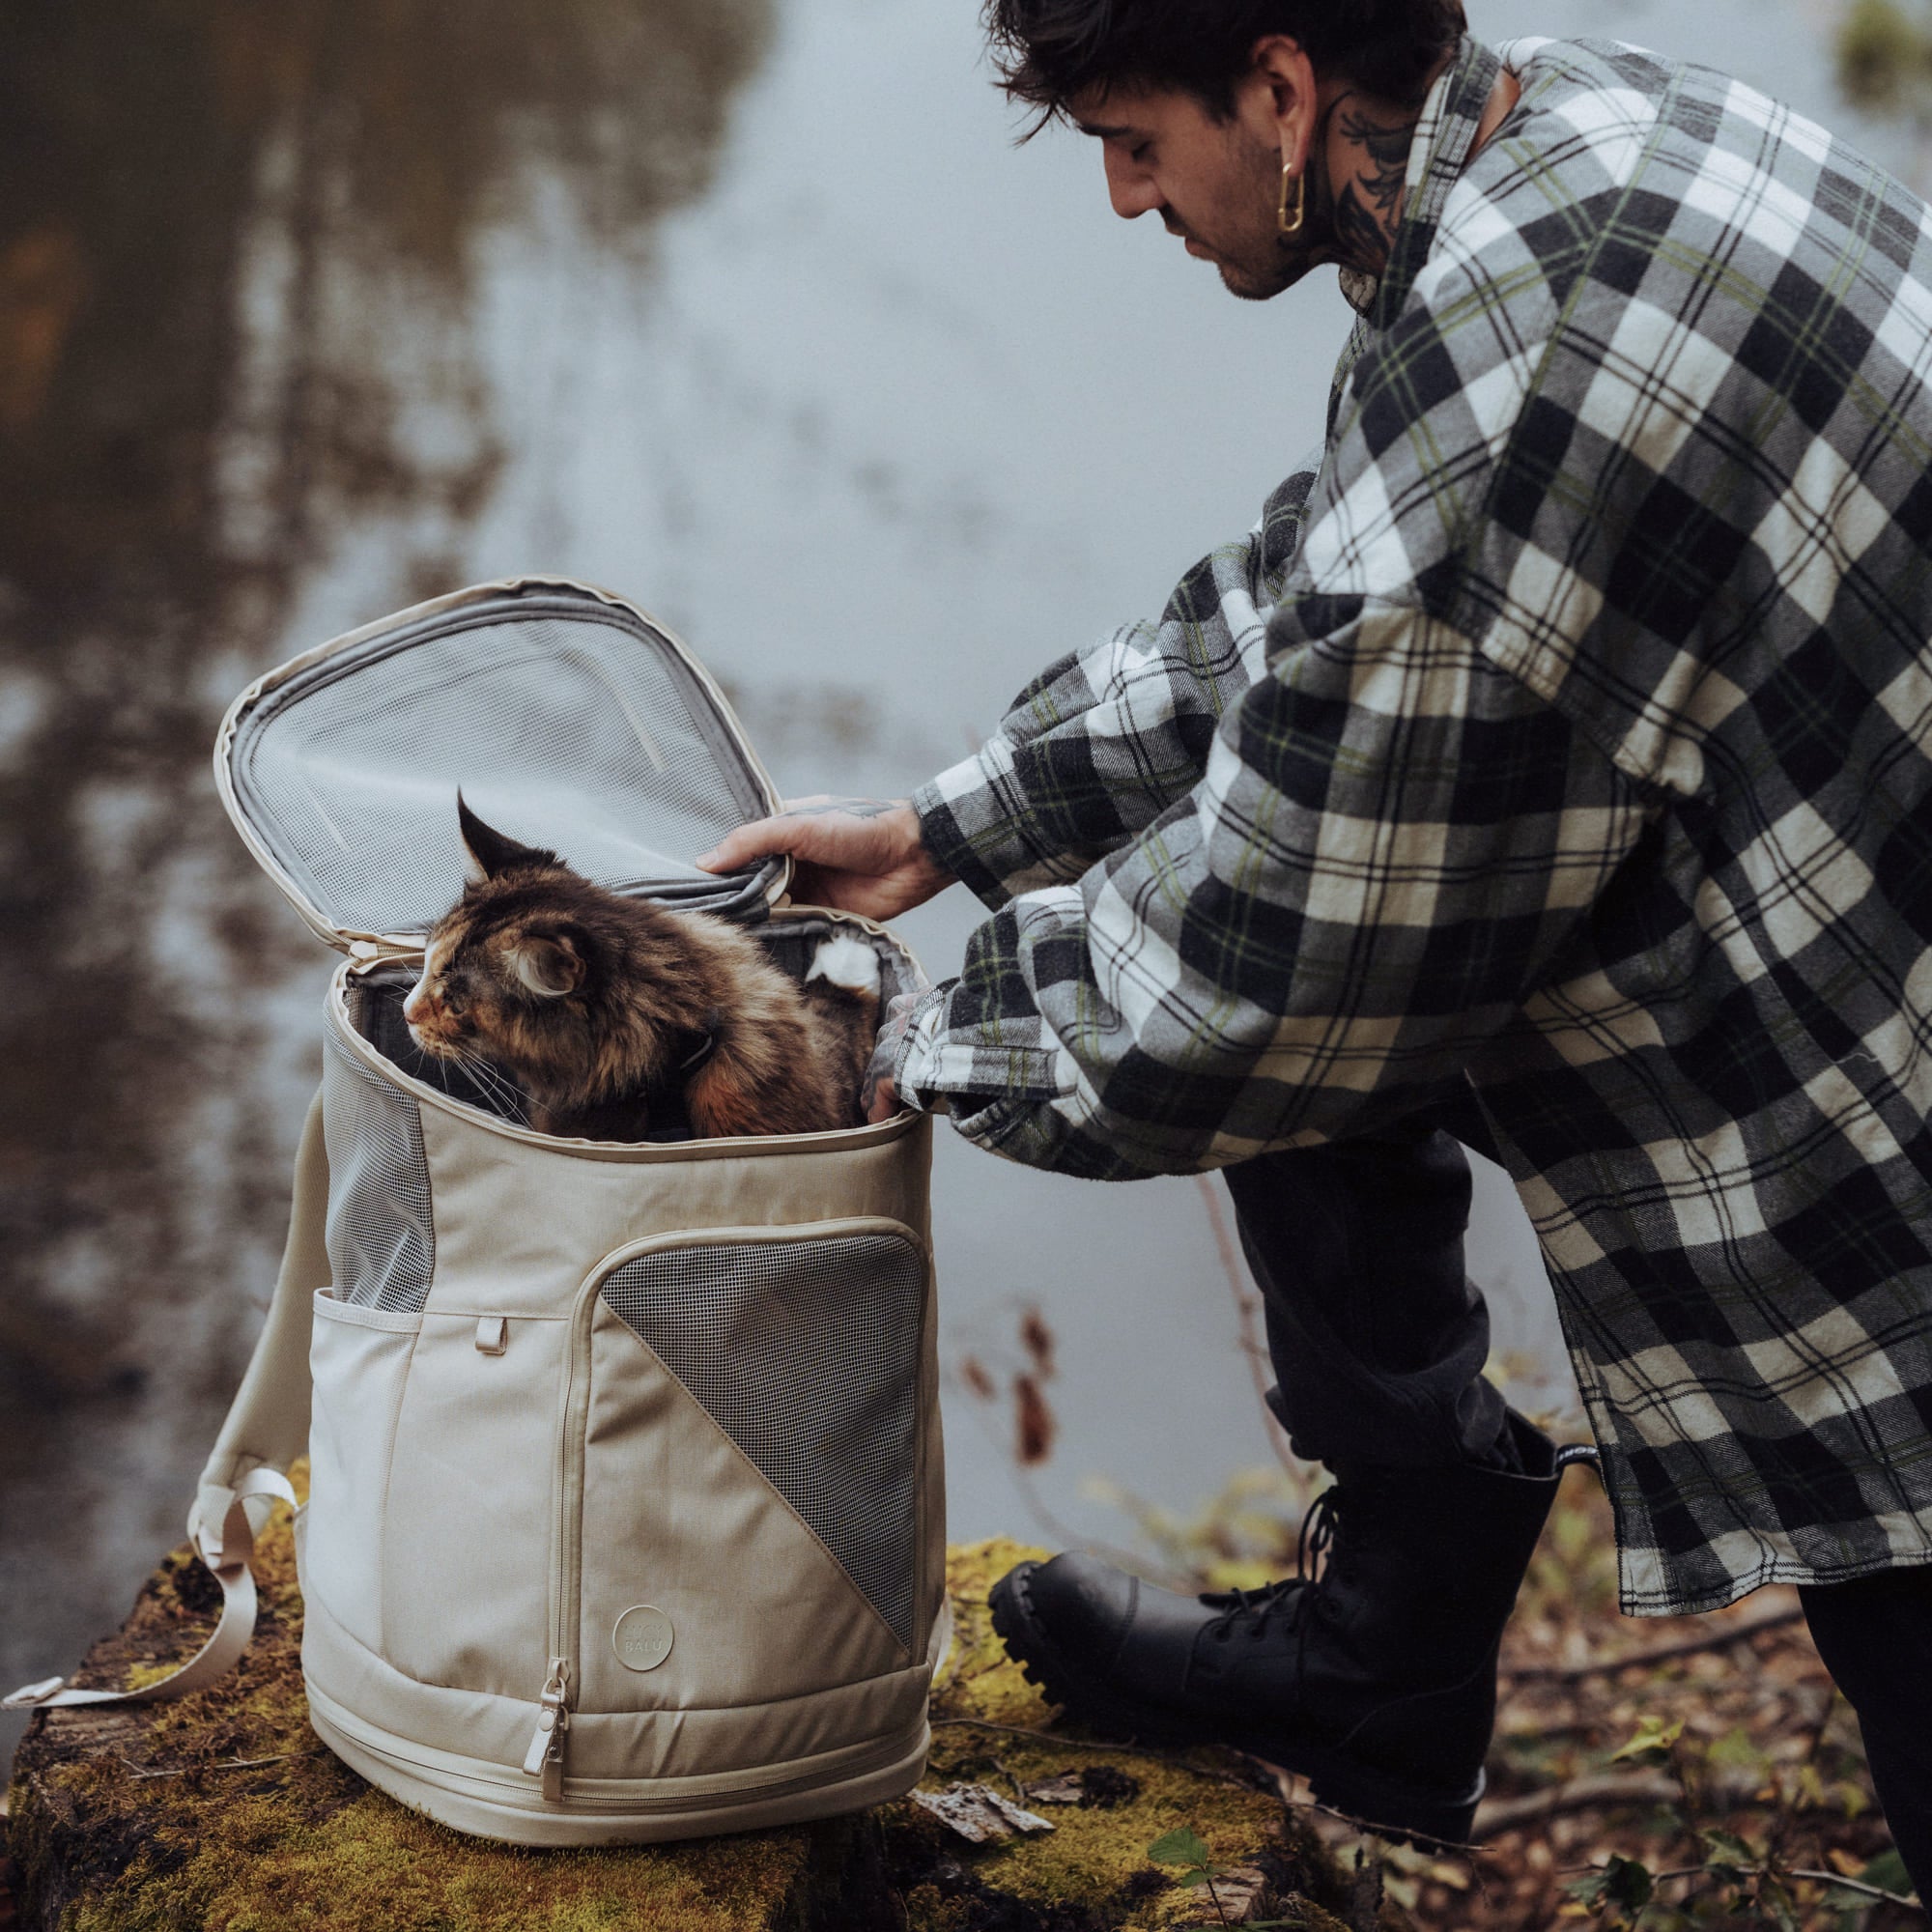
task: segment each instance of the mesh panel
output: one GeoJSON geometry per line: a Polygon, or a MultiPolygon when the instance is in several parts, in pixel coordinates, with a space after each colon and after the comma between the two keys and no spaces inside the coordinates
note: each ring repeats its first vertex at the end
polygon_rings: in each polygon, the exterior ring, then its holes
{"type": "Polygon", "coordinates": [[[831,1550],[903,1644],[911,1649],[915,1577],[919,1339],[924,1290],[923,1258],[910,1241],[888,1234],[691,1247],[642,1256],[614,1270],[602,1288],[603,1299],[656,1353],[831,1550]]]}
{"type": "Polygon", "coordinates": [[[470,608],[340,654],[267,695],[239,726],[232,765],[247,818],[298,889],[339,928],[368,932],[419,932],[450,906],[461,883],[462,858],[454,803],[457,787],[485,820],[519,840],[558,849],[575,867],[606,886],[648,889],[657,897],[715,905],[760,896],[756,881],[716,879],[689,863],[730,828],[764,810],[755,783],[700,684],[653,631],[600,603],[553,597],[508,598],[470,608]]]}
{"type": "Polygon", "coordinates": [[[394,1311],[419,1312],[427,1300],[434,1264],[434,1234],[430,1184],[416,1103],[370,1073],[346,1047],[326,1033],[325,1135],[330,1180],[325,1236],[336,1293],[351,1303],[394,1311]]]}

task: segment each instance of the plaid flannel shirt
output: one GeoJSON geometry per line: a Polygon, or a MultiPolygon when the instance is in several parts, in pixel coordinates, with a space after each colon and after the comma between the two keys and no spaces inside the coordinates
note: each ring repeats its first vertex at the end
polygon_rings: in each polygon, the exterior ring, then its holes
{"type": "Polygon", "coordinates": [[[1283,487],[1251,538],[1198,566],[1164,614],[1048,671],[978,755],[917,796],[928,846],[993,906],[955,980],[917,1008],[896,1067],[915,1103],[946,1099],[968,1139],[1028,1164],[1106,1179],[1205,1169],[1374,1125],[1471,1083],[1541,1237],[1617,1513],[1625,1608],[1642,1614],[1711,1608],[1765,1581],[1827,1582],[1932,1557],[1932,223],[1918,199],[1814,126],[1725,76],[1609,43],[1524,41],[1502,50],[1523,96],[1494,140],[1471,154],[1498,59],[1471,41],[1426,103],[1388,271],[1350,291],[1363,316],[1341,364],[1320,472],[1283,487]]]}

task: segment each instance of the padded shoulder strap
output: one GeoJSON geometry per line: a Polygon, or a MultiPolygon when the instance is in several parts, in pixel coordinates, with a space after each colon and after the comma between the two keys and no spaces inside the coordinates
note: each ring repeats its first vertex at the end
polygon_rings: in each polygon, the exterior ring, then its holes
{"type": "Polygon", "coordinates": [[[223,1591],[223,1609],[218,1625],[197,1655],[169,1676],[135,1690],[69,1689],[59,1676],[26,1686],[0,1701],[0,1708],[13,1709],[161,1700],[184,1696],[214,1681],[236,1663],[252,1635],[258,1603],[250,1566],[254,1544],[274,1499],[296,1501],[285,1471],[306,1450],[310,1412],[309,1347],[313,1293],[330,1281],[325,1238],[328,1178],[319,1093],[305,1121],[297,1157],[289,1235],[270,1309],[249,1365],[202,1476],[188,1521],[189,1539],[223,1591]]]}

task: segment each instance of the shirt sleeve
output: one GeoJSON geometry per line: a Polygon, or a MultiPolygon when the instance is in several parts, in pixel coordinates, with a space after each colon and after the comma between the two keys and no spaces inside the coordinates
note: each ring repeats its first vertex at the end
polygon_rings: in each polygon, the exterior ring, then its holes
{"type": "Polygon", "coordinates": [[[1052,666],[1017,697],[1011,710],[978,753],[924,785],[913,799],[928,851],[991,907],[1048,883],[1076,880],[1094,861],[1120,848],[1200,782],[1219,722],[1264,668],[1266,619],[1293,562],[1315,472],[1312,465],[1279,485],[1250,535],[1205,557],[1180,582],[1158,622],[1131,625],[1052,666]]]}
{"type": "Polygon", "coordinates": [[[1026,1164],[1110,1179],[1206,1169],[1370,1127],[1421,1106],[1512,1018],[1560,958],[1602,891],[1640,839],[1650,811],[1634,783],[1568,723],[1453,631],[1408,609],[1364,608],[1332,624],[1321,648],[1300,652],[1247,696],[1216,739],[1206,781],[1130,844],[1072,884],[1022,894],[973,936],[961,978],[922,1004],[900,1058],[895,1083],[915,1105],[945,1097],[967,1138],[1026,1164]]]}
{"type": "Polygon", "coordinates": [[[1564,710],[1485,655],[1480,556],[1489,485],[1539,362],[1521,312],[1463,303],[1451,335],[1419,306],[1363,355],[1289,586],[1267,626],[1266,667],[1217,725],[1201,779],[1077,878],[1051,883],[1016,869],[1019,894],[973,937],[961,978],[923,1000],[899,1055],[896,1085],[917,1105],[945,1099],[966,1137],[1027,1164],[1111,1179],[1206,1169],[1367,1128],[1422,1105],[1518,1016],[1526,997],[1560,972],[1605,890],[1643,838],[1661,802],[1564,710]]]}

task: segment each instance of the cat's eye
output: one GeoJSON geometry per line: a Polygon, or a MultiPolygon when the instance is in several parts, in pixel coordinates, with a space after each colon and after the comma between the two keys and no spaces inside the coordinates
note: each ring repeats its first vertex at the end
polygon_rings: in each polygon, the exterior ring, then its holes
{"type": "Polygon", "coordinates": [[[436,997],[446,1012],[452,1016],[459,1016],[465,1012],[469,1004],[467,996],[459,985],[447,980],[440,981],[434,990],[436,997]]]}

